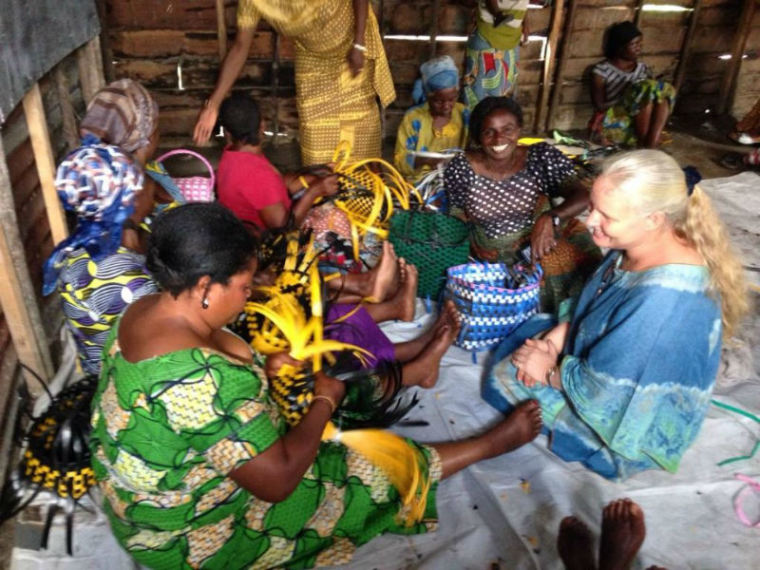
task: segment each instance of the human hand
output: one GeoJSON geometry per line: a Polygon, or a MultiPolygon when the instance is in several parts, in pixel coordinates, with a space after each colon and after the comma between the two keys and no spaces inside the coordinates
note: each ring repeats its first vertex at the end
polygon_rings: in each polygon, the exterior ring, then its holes
{"type": "Polygon", "coordinates": [[[556,241],[552,217],[548,215],[540,215],[535,223],[531,235],[531,251],[532,259],[534,263],[552,251],[556,245],[556,241]]]}
{"type": "Polygon", "coordinates": [[[292,358],[287,352],[283,351],[268,355],[265,366],[265,373],[268,378],[274,378],[283,372],[283,367],[289,367],[294,370],[297,370],[302,367],[303,362],[292,358]]]}
{"type": "Polygon", "coordinates": [[[355,77],[360,74],[364,66],[365,62],[365,57],[363,52],[355,47],[352,46],[349,51],[347,55],[347,61],[353,77],[355,77]]]}
{"type": "Polygon", "coordinates": [[[558,349],[551,340],[531,339],[527,339],[523,346],[518,349],[512,354],[511,361],[517,369],[516,379],[523,383],[530,388],[536,384],[545,384],[548,372],[557,364],[559,353],[558,349]]]}
{"type": "Polygon", "coordinates": [[[498,252],[496,249],[492,249],[484,248],[479,246],[475,243],[471,241],[470,247],[472,255],[479,260],[483,261],[492,262],[496,262],[498,259],[498,252]]]}
{"type": "Polygon", "coordinates": [[[193,140],[196,145],[199,145],[207,142],[210,138],[217,121],[218,113],[218,107],[207,101],[201,111],[195,124],[193,135],[193,140]]]}
{"type": "Polygon", "coordinates": [[[335,195],[338,191],[339,187],[338,182],[338,176],[334,174],[328,176],[317,178],[315,182],[311,186],[319,197],[335,195]]]}
{"type": "Polygon", "coordinates": [[[335,407],[339,406],[345,394],[345,384],[341,381],[327,375],[322,371],[315,373],[314,396],[323,396],[327,398],[333,403],[335,407]]]}

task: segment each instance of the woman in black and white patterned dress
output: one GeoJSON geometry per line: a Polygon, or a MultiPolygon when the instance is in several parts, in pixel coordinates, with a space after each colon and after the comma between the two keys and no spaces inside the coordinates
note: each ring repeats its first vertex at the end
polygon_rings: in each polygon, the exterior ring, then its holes
{"type": "Polygon", "coordinates": [[[545,143],[523,146],[518,144],[522,125],[522,109],[513,99],[502,97],[489,97],[480,102],[473,112],[470,121],[470,139],[467,151],[456,156],[445,169],[445,184],[453,214],[463,217],[474,225],[471,244],[473,254],[481,260],[514,263],[520,259],[519,252],[529,246],[532,261],[541,263],[545,276],[542,286],[542,310],[556,312],[561,301],[579,293],[585,281],[601,260],[601,252],[594,244],[585,226],[574,217],[588,206],[588,191],[577,178],[572,164],[560,151],[545,143]],[[561,204],[553,206],[550,199],[564,197],[561,204]]]}

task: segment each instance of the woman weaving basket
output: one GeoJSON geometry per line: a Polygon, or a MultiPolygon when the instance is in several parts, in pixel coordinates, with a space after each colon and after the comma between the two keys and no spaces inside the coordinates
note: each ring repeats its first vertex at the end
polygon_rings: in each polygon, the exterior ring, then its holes
{"type": "Polygon", "coordinates": [[[502,97],[489,97],[478,103],[471,116],[469,150],[458,155],[448,164],[444,175],[446,188],[453,214],[462,216],[475,225],[471,240],[473,255],[484,261],[513,263],[519,260],[519,252],[530,245],[531,260],[540,262],[545,273],[541,291],[542,310],[554,312],[562,300],[579,293],[586,279],[597,266],[601,256],[584,225],[574,218],[588,205],[588,192],[576,177],[572,163],[559,151],[544,142],[527,147],[518,144],[522,125],[522,109],[513,99],[502,97]],[[551,207],[547,198],[564,197],[561,205],[551,207]]]}
{"type": "Polygon", "coordinates": [[[110,337],[104,357],[104,369],[93,404],[91,445],[94,469],[104,496],[104,507],[117,540],[140,564],[153,568],[301,568],[348,563],[356,547],[385,532],[424,533],[436,519],[435,497],[438,481],[479,460],[508,452],[534,439],[541,427],[537,402],[527,402],[486,433],[463,441],[426,445],[397,438],[402,449],[414,452],[424,486],[410,501],[425,510],[410,518],[405,502],[384,471],[337,439],[321,442],[321,434],[346,392],[346,384],[320,373],[315,378],[312,401],[296,426],[289,428],[271,398],[267,378],[286,364],[299,365],[280,353],[267,362],[267,376],[249,346],[222,327],[246,305],[256,264],[253,238],[229,211],[215,204],[189,204],[166,213],[156,221],[147,262],[164,292],[146,297],[131,306],[110,337]]]}
{"type": "Polygon", "coordinates": [[[559,324],[541,339],[523,341],[547,326],[537,318],[526,323],[498,348],[494,361],[501,360],[487,377],[483,397],[502,412],[526,398],[540,399],[545,424],[551,433],[550,447],[562,460],[579,462],[607,478],[621,479],[648,468],[675,472],[683,454],[696,437],[708,408],[721,356],[721,337],[731,337],[748,306],[742,266],[733,254],[724,229],[704,192],[697,186],[688,187],[684,174],[674,159],[660,151],[642,150],[611,158],[595,183],[591,194],[592,212],[587,220],[597,245],[612,249],[581,294],[570,323],[559,324]]]}

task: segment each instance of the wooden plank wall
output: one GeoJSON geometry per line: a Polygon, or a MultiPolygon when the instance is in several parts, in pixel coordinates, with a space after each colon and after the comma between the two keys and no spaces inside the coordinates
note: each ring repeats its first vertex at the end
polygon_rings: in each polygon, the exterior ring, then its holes
{"type": "MultiPolygon", "coordinates": [[[[63,319],[57,294],[42,298],[42,268],[53,247],[51,233],[23,110],[20,103],[8,117],[2,128],[2,143],[6,157],[20,233],[29,270],[46,333],[56,353],[58,334],[63,319]]],[[[75,141],[64,126],[68,121],[63,120],[67,111],[77,123],[84,111],[84,104],[78,82],[76,58],[73,54],[61,62],[39,82],[52,144],[56,158],[59,162],[75,141]],[[64,112],[55,78],[57,73],[63,77],[68,90],[72,107],[64,112]]],[[[0,425],[7,426],[15,415],[15,397],[11,394],[19,373],[17,356],[12,344],[8,324],[0,307],[0,425]]],[[[4,439],[2,445],[5,453],[8,442],[4,439]]]]}
{"type": "MultiPolygon", "coordinates": [[[[150,0],[105,0],[106,42],[113,63],[114,77],[131,77],[141,81],[154,92],[161,108],[161,134],[186,143],[201,104],[211,91],[219,68],[215,0],[196,0],[191,3],[150,0]],[[182,70],[182,90],[179,86],[178,67],[182,70]]],[[[567,64],[560,80],[561,86],[553,126],[561,129],[584,128],[591,112],[587,81],[588,68],[602,57],[602,38],[605,27],[617,21],[633,18],[638,0],[571,0],[578,12],[572,29],[564,28],[561,35],[571,35],[562,45],[567,46],[567,64]]],[[[721,75],[727,64],[717,56],[728,53],[741,8],[741,0],[703,0],[679,102],[678,113],[700,113],[716,103],[721,75]]],[[[244,71],[235,88],[249,89],[261,100],[265,118],[285,132],[294,133],[297,128],[293,73],[293,46],[285,37],[275,43],[275,35],[266,24],[261,24],[244,71]]],[[[466,36],[472,28],[472,9],[457,0],[372,0],[384,35],[443,35],[466,36]]],[[[465,43],[460,41],[404,41],[385,38],[385,43],[399,97],[386,112],[386,136],[393,138],[402,115],[411,103],[411,88],[420,64],[434,54],[449,54],[463,66],[465,43]]],[[[673,80],[691,12],[643,12],[639,23],[644,35],[644,59],[657,73],[673,80]]],[[[542,76],[541,41],[533,41],[524,46],[521,56],[518,100],[524,105],[527,125],[532,124],[542,76]]],[[[530,9],[530,34],[547,36],[552,8],[530,9]]],[[[758,89],[758,61],[745,61],[738,84],[749,94],[758,89]]],[[[230,42],[234,37],[236,0],[225,0],[225,17],[230,42]]],[[[645,3],[693,6],[695,0],[649,0],[645,3]]],[[[739,95],[734,109],[744,109],[752,95],[739,95]]],[[[751,49],[760,43],[760,34],[754,33],[747,46],[751,49]]]]}

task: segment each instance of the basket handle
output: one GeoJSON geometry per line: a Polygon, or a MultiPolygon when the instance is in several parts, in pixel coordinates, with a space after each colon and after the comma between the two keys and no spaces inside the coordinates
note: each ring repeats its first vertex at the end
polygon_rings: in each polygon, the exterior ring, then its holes
{"type": "Polygon", "coordinates": [[[186,149],[174,149],[163,154],[159,157],[155,159],[157,162],[161,162],[167,158],[177,155],[184,154],[190,155],[200,160],[208,170],[210,174],[211,186],[215,186],[215,174],[212,166],[204,156],[194,151],[186,149]]]}

